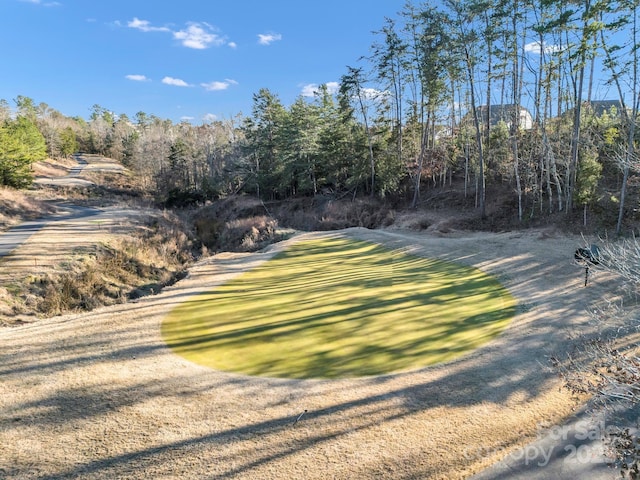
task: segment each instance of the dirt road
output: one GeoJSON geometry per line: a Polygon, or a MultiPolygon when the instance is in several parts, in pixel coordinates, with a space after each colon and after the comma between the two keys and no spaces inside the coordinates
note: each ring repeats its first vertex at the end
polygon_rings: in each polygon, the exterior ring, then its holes
{"type": "Polygon", "coordinates": [[[108,173],[122,173],[126,171],[126,168],[120,164],[108,158],[97,155],[74,154],[73,158],[77,164],[70,167],[67,174],[62,176],[41,176],[35,179],[34,183],[41,185],[45,185],[61,187],[90,187],[95,185],[94,182],[86,178],[84,174],[89,174],[93,172],[108,173]]]}
{"type": "Polygon", "coordinates": [[[14,250],[25,243],[30,237],[44,228],[58,222],[85,220],[101,213],[101,210],[95,208],[70,205],[58,205],[62,213],[37,220],[24,222],[17,226],[12,228],[5,232],[0,232],[0,258],[7,255],[14,250]]]}

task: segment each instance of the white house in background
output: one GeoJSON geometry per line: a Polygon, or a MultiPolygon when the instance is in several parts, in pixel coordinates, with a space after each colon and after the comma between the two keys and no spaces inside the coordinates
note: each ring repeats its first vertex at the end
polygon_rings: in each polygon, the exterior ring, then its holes
{"type": "MultiPolygon", "coordinates": [[[[498,105],[491,105],[489,109],[489,125],[494,126],[503,121],[510,129],[516,108],[516,104],[500,104],[498,105]]],[[[533,128],[533,118],[530,112],[525,108],[521,106],[519,108],[519,128],[526,130],[533,128]]],[[[487,105],[477,107],[477,110],[481,124],[485,125],[487,117],[487,105]]]]}

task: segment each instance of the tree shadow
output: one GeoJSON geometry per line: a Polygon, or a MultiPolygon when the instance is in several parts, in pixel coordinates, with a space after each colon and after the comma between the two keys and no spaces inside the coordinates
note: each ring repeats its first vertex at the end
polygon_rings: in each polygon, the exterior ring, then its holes
{"type": "MultiPolygon", "coordinates": [[[[179,283],[163,295],[132,305],[138,322],[105,323],[110,312],[97,312],[83,317],[2,332],[0,336],[0,441],[6,452],[0,460],[0,471],[6,479],[123,478],[264,478],[278,474],[312,478],[325,476],[361,478],[422,478],[455,476],[472,463],[464,455],[466,447],[480,441],[487,448],[503,448],[520,440],[517,428],[499,440],[488,435],[494,426],[483,421],[517,425],[516,416],[559,387],[552,370],[544,368],[548,355],[566,351],[571,347],[567,339],[577,330],[590,331],[583,310],[590,296],[614,288],[605,278],[596,279],[593,289],[580,289],[580,277],[571,288],[571,272],[558,267],[558,255],[533,265],[530,255],[505,259],[479,253],[472,259],[467,252],[449,252],[450,258],[466,258],[498,275],[513,274],[507,284],[520,301],[532,306],[526,315],[520,314],[504,333],[482,348],[446,364],[373,377],[330,381],[259,378],[211,371],[176,359],[153,332],[161,320],[156,305],[174,305],[198,289],[182,289],[179,283]],[[419,456],[438,455],[439,448],[457,453],[458,463],[422,464],[419,456]],[[27,434],[39,436],[50,456],[27,444],[14,445],[10,442],[27,434]],[[550,275],[563,275],[562,287],[551,296],[544,280],[550,275]],[[95,366],[101,367],[104,377],[78,377],[77,372],[95,366]],[[442,416],[455,413],[465,420],[448,426],[442,416]],[[487,439],[471,438],[467,433],[487,429],[487,439]],[[171,428],[176,438],[166,439],[158,429],[171,428]],[[483,414],[492,408],[505,414],[502,419],[483,414]],[[17,396],[17,389],[30,389],[29,399],[17,396]],[[67,438],[80,437],[69,444],[55,442],[58,437],[67,438]],[[81,443],[86,436],[99,438],[89,445],[81,443]],[[106,443],[119,436],[121,444],[106,443]]],[[[404,352],[420,345],[403,345],[404,352]]],[[[368,346],[355,354],[366,356],[368,346]]]]}

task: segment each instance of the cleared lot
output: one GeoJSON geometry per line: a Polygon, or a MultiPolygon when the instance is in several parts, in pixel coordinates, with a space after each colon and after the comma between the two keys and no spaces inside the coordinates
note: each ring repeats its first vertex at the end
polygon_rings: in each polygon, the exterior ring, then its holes
{"type": "MultiPolygon", "coordinates": [[[[262,253],[218,255],[198,265],[187,278],[157,296],[80,315],[60,317],[20,327],[0,329],[0,446],[0,476],[7,478],[318,478],[463,478],[500,458],[510,449],[530,441],[542,426],[561,422],[578,404],[561,386],[554,372],[546,369],[548,355],[570,347],[569,337],[592,328],[584,312],[591,299],[615,293],[616,281],[598,273],[588,288],[583,287],[582,271],[572,265],[572,254],[581,239],[556,236],[547,232],[429,236],[423,234],[352,229],[342,234],[410,253],[470,265],[497,276],[524,307],[502,335],[472,353],[448,363],[401,373],[356,379],[302,380],[260,378],[222,372],[192,364],[167,348],[160,335],[160,324],[172,308],[270,259],[281,246],[262,253]]],[[[314,233],[291,240],[323,236],[314,233]]]]}

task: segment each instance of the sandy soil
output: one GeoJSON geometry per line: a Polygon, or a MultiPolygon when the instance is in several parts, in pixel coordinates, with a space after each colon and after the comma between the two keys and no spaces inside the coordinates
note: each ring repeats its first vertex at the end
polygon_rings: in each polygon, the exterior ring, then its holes
{"type": "Polygon", "coordinates": [[[583,269],[573,263],[573,252],[584,240],[545,232],[489,234],[428,233],[351,229],[338,233],[378,242],[419,255],[433,256],[478,267],[499,277],[521,303],[520,313],[501,336],[475,352],[448,364],[376,377],[330,381],[256,378],[216,371],[189,363],[166,348],[158,332],[165,312],[182,301],[263,262],[289,242],[316,234],[305,234],[255,254],[221,254],[196,265],[187,278],[156,296],[79,315],[68,315],[13,328],[0,328],[0,479],[249,478],[253,479],[312,478],[424,478],[453,479],[466,477],[535,437],[543,427],[559,423],[578,405],[548,366],[548,356],[566,351],[573,335],[593,329],[584,310],[593,300],[616,293],[617,280],[598,272],[585,289],[583,269]]]}

